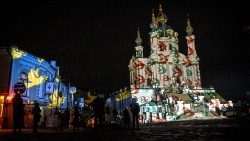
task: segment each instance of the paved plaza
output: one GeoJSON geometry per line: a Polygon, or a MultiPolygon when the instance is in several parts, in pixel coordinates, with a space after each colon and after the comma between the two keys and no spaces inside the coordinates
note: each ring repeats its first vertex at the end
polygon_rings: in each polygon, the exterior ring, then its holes
{"type": "Polygon", "coordinates": [[[156,124],[147,124],[141,125],[140,129],[126,129],[111,127],[106,127],[95,129],[91,129],[81,128],[79,132],[76,132],[72,129],[62,131],[53,129],[40,129],[38,134],[32,134],[32,129],[23,129],[21,134],[13,134],[11,129],[0,129],[0,141],[53,141],[79,141],[87,139],[93,141],[93,140],[104,141],[116,141],[114,140],[123,141],[154,141],[177,140],[182,140],[205,141],[236,140],[247,138],[250,136],[249,134],[250,124],[249,120],[243,119],[234,120],[222,119],[217,119],[215,120],[203,120],[181,121],[176,121],[164,123],[156,124]]]}

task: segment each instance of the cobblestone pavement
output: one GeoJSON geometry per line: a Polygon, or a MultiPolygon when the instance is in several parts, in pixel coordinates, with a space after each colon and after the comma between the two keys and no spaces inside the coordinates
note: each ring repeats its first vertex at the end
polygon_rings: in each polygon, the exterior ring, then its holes
{"type": "Polygon", "coordinates": [[[75,141],[75,140],[79,141],[87,139],[93,141],[93,140],[104,141],[116,141],[114,140],[123,141],[154,141],[177,140],[183,140],[190,141],[188,140],[199,141],[218,141],[222,140],[224,141],[233,140],[237,140],[250,137],[249,131],[250,127],[250,120],[225,120],[227,119],[220,120],[203,120],[181,121],[176,121],[164,123],[156,124],[145,124],[140,126],[140,129],[127,129],[104,127],[100,129],[86,129],[82,128],[79,132],[75,133],[72,129],[63,131],[60,131],[52,129],[40,129],[40,134],[32,134],[32,129],[26,129],[22,130],[22,134],[13,134],[11,129],[0,129],[0,141],[38,141],[75,141]]]}

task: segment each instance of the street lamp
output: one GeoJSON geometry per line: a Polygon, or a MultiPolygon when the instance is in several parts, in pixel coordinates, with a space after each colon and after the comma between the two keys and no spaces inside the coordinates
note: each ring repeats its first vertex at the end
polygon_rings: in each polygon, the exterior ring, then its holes
{"type": "Polygon", "coordinates": [[[155,82],[153,82],[153,85],[152,83],[154,90],[154,91],[156,98],[156,105],[157,107],[156,114],[157,118],[156,116],[157,120],[159,115],[158,112],[158,99],[157,101],[158,97],[157,99],[158,93],[158,86],[159,84],[155,82]]]}
{"type": "Polygon", "coordinates": [[[70,94],[71,92],[72,98],[72,108],[74,105],[74,94],[76,91],[76,87],[70,87],[69,90],[70,94]]]}
{"type": "Polygon", "coordinates": [[[122,89],[120,89],[119,96],[119,97],[121,101],[121,112],[124,108],[123,97],[123,93],[122,89]]]}
{"type": "Polygon", "coordinates": [[[119,95],[115,95],[114,97],[115,97],[115,100],[118,104],[116,105],[116,109],[118,109],[120,111],[121,114],[121,104],[120,104],[120,98],[119,95]],[[118,102],[119,102],[119,103],[118,102]],[[118,106],[117,105],[118,105],[118,106]]]}
{"type": "MultiPolygon", "coordinates": [[[[57,108],[58,106],[59,102],[58,104],[60,90],[61,76],[57,76],[58,80],[57,94],[57,108]]],[[[59,107],[60,107],[60,106],[59,105],[59,107]]]]}

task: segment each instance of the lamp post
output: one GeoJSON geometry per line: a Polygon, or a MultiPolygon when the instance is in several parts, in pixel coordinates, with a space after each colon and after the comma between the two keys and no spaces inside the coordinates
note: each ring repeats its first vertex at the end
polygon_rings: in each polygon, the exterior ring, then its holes
{"type": "Polygon", "coordinates": [[[122,99],[121,95],[118,95],[119,101],[120,110],[121,114],[123,110],[122,107],[122,99]]]}
{"type": "Polygon", "coordinates": [[[70,87],[69,90],[70,94],[71,92],[72,98],[72,108],[74,105],[74,94],[76,91],[76,87],[70,87]]]}
{"type": "Polygon", "coordinates": [[[115,102],[117,102],[118,103],[118,107],[116,103],[116,109],[118,109],[120,111],[121,114],[120,99],[118,95],[116,95],[114,96],[115,102]],[[118,102],[119,102],[119,103],[118,102]]]}
{"type": "Polygon", "coordinates": [[[123,92],[121,88],[120,91],[119,95],[121,99],[121,109],[123,112],[124,107],[123,94],[123,92]]]}
{"type": "MultiPolygon", "coordinates": [[[[58,81],[57,94],[57,108],[58,106],[59,102],[58,104],[60,90],[61,76],[58,76],[58,81]]],[[[59,105],[59,107],[60,107],[60,106],[59,105]]]]}
{"type": "Polygon", "coordinates": [[[159,115],[158,112],[158,99],[157,101],[158,97],[157,99],[158,93],[158,83],[154,82],[153,81],[154,94],[155,92],[156,100],[156,105],[157,107],[156,112],[157,120],[159,115]]]}

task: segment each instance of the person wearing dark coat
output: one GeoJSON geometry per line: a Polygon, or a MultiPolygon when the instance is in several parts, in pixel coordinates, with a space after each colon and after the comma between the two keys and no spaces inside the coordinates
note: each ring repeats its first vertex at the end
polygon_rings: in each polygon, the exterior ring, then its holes
{"type": "Polygon", "coordinates": [[[124,129],[130,128],[130,122],[129,111],[128,107],[125,107],[123,111],[123,117],[124,125],[124,129]]]}
{"type": "Polygon", "coordinates": [[[94,123],[95,123],[94,127],[97,128],[97,124],[99,121],[99,125],[101,128],[104,122],[105,116],[104,117],[105,113],[105,104],[103,100],[104,99],[102,99],[98,97],[93,101],[92,105],[94,113],[94,117],[95,121],[94,123]]]}
{"type": "Polygon", "coordinates": [[[20,94],[15,94],[15,95],[12,100],[13,104],[13,119],[14,127],[13,132],[16,133],[17,128],[18,130],[18,132],[21,133],[21,128],[23,127],[24,123],[24,108],[23,99],[22,99],[20,94]]]}
{"type": "Polygon", "coordinates": [[[79,107],[78,106],[74,106],[73,120],[73,125],[75,133],[76,131],[80,131],[79,130],[80,124],[79,126],[80,122],[80,118],[79,107]]]}
{"type": "Polygon", "coordinates": [[[39,103],[35,103],[35,105],[32,110],[33,118],[33,133],[38,133],[38,123],[40,122],[41,114],[40,116],[41,110],[39,106],[39,103]]]}
{"type": "Polygon", "coordinates": [[[132,110],[131,110],[133,117],[133,128],[135,128],[135,126],[138,130],[139,126],[139,116],[140,108],[138,103],[134,103],[136,104],[132,105],[132,110]]]}
{"type": "Polygon", "coordinates": [[[67,130],[69,127],[70,113],[70,112],[68,108],[68,106],[64,112],[65,119],[64,117],[65,121],[65,126],[67,130]]]}

